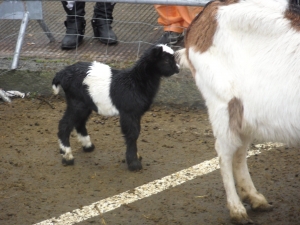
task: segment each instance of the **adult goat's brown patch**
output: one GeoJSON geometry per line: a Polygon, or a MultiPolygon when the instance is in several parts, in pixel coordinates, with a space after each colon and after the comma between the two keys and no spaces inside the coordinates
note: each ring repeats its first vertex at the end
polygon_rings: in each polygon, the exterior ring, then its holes
{"type": "Polygon", "coordinates": [[[291,25],[295,30],[300,31],[300,6],[295,3],[292,4],[293,1],[290,1],[289,6],[285,13],[285,18],[291,21],[291,25]]]}
{"type": "Polygon", "coordinates": [[[188,28],[186,33],[185,42],[185,46],[188,50],[190,46],[191,47],[196,47],[195,51],[205,52],[212,44],[213,37],[216,30],[217,24],[216,15],[218,7],[221,3],[217,1],[211,3],[205,7],[203,11],[194,19],[188,28]]]}
{"type": "Polygon", "coordinates": [[[228,104],[229,120],[229,126],[232,131],[238,133],[240,133],[242,126],[243,118],[244,108],[241,100],[235,97],[231,99],[228,104]]]}
{"type": "Polygon", "coordinates": [[[213,1],[207,4],[203,11],[198,14],[194,19],[188,28],[185,37],[185,45],[186,49],[187,59],[190,65],[190,69],[194,77],[195,77],[196,70],[195,69],[189,58],[189,48],[194,46],[194,50],[203,53],[209,49],[213,42],[213,38],[217,28],[217,21],[216,17],[219,6],[223,6],[228,5],[239,2],[239,0],[225,0],[223,1],[213,1]]]}
{"type": "Polygon", "coordinates": [[[185,42],[185,46],[188,50],[190,46],[195,48],[194,50],[202,53],[208,50],[210,46],[211,46],[213,42],[213,38],[216,31],[218,25],[216,16],[219,6],[223,6],[228,5],[239,2],[239,0],[226,0],[224,1],[215,1],[208,3],[201,13],[196,16],[188,28],[186,33],[185,42]]]}

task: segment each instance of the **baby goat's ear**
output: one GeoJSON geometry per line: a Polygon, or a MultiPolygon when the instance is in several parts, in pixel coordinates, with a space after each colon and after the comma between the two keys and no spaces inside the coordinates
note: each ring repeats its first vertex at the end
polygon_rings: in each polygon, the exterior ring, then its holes
{"type": "Polygon", "coordinates": [[[154,60],[155,59],[158,57],[160,57],[163,51],[163,48],[161,46],[157,46],[153,48],[151,54],[154,60]]]}

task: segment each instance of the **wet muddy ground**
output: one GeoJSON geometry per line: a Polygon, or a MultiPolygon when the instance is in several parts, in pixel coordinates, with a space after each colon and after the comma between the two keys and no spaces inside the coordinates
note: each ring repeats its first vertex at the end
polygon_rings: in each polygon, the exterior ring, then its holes
{"type": "MultiPolygon", "coordinates": [[[[125,148],[117,117],[107,118],[93,113],[88,123],[88,129],[96,148],[94,152],[86,153],[82,151],[74,132],[71,139],[75,161],[75,166],[62,166],[57,141],[57,125],[65,107],[63,99],[34,98],[14,99],[11,107],[0,101],[0,225],[17,225],[34,224],[123,192],[215,157],[214,140],[206,111],[202,109],[174,106],[156,105],[142,118],[141,133],[138,143],[139,151],[143,158],[143,170],[139,172],[129,172],[124,161],[125,148]]],[[[123,206],[111,211],[79,223],[79,224],[136,225],[170,225],[175,224],[190,225],[213,225],[230,224],[229,215],[226,205],[225,193],[221,179],[220,170],[213,172],[157,194],[123,206]]],[[[249,158],[248,163],[254,182],[258,190],[275,206],[272,212],[261,213],[253,212],[247,207],[250,217],[259,224],[270,225],[300,225],[300,153],[299,148],[284,147],[275,147],[267,151],[267,147],[261,147],[261,154],[249,158]]],[[[252,149],[258,148],[253,145],[252,149]]]]}

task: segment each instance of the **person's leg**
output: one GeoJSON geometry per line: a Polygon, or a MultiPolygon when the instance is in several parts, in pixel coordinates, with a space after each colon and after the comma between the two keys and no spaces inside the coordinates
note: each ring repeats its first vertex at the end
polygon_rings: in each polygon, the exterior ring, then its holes
{"type": "Polygon", "coordinates": [[[113,16],[112,16],[115,3],[111,3],[97,2],[95,5],[93,18],[91,22],[93,28],[94,34],[94,36],[99,39],[102,43],[107,44],[116,44],[117,42],[117,37],[113,30],[112,29],[111,25],[113,21],[113,16]]]}
{"type": "Polygon", "coordinates": [[[67,18],[65,22],[66,30],[66,34],[62,41],[62,46],[61,44],[62,49],[73,49],[79,46],[82,42],[84,33],[85,33],[85,27],[86,23],[84,18],[85,14],[85,2],[63,1],[62,0],[62,4],[64,9],[67,14],[67,18]]]}
{"type": "Polygon", "coordinates": [[[185,6],[176,6],[177,11],[180,15],[183,21],[182,25],[185,29],[186,28],[190,25],[193,20],[203,9],[203,7],[185,6]]]}
{"type": "Polygon", "coordinates": [[[164,33],[157,42],[159,43],[166,44],[175,44],[180,40],[183,38],[183,28],[182,23],[184,22],[181,16],[177,10],[177,6],[163,5],[154,5],[155,8],[159,16],[158,21],[159,24],[164,26],[164,33]]]}
{"type": "Polygon", "coordinates": [[[176,43],[183,38],[183,33],[184,29],[188,27],[192,21],[203,9],[203,7],[181,6],[158,5],[155,5],[155,8],[158,14],[159,14],[158,23],[164,26],[164,31],[165,31],[164,35],[160,38],[158,42],[163,43],[170,44],[174,44],[176,43]]]}

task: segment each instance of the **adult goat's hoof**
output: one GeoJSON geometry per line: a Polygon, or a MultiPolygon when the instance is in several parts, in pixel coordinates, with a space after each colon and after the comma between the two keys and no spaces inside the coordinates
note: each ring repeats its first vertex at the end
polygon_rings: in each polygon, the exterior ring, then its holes
{"type": "Polygon", "coordinates": [[[138,171],[142,169],[142,165],[140,161],[141,160],[135,160],[137,161],[132,161],[132,162],[128,164],[128,169],[131,171],[138,171]]]}
{"type": "Polygon", "coordinates": [[[231,220],[232,224],[241,225],[248,225],[252,224],[250,225],[255,225],[255,224],[251,219],[247,218],[238,219],[232,218],[231,220]]]}
{"type": "Polygon", "coordinates": [[[62,164],[65,166],[70,165],[74,165],[74,159],[68,160],[64,158],[62,160],[62,164]]]}
{"type": "Polygon", "coordinates": [[[83,151],[86,152],[90,152],[94,151],[95,147],[93,143],[90,147],[83,147],[83,151]]]}
{"type": "Polygon", "coordinates": [[[260,205],[257,207],[253,207],[252,205],[252,210],[254,211],[261,212],[265,212],[272,211],[274,207],[273,205],[269,204],[262,204],[264,205],[260,205]]]}

